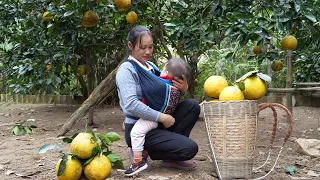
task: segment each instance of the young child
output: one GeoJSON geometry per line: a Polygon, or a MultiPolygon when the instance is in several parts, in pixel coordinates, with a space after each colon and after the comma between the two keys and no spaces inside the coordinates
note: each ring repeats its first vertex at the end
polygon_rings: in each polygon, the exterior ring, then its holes
{"type": "MultiPolygon", "coordinates": [[[[148,156],[146,151],[144,151],[144,144],[146,135],[149,131],[158,127],[158,122],[141,119],[139,119],[134,125],[132,129],[130,134],[131,138],[131,142],[133,154],[133,161],[129,169],[125,171],[125,176],[132,176],[135,174],[144,170],[148,167],[147,160],[146,158],[142,158],[148,156]]],[[[167,99],[168,101],[165,108],[164,107],[163,113],[170,114],[175,108],[178,103],[179,103],[181,94],[179,90],[172,85],[172,80],[175,76],[181,79],[183,74],[187,78],[189,74],[189,66],[185,60],[178,58],[173,58],[168,61],[161,72],[160,77],[168,84],[172,86],[170,89],[169,94],[167,99]]],[[[142,101],[148,105],[148,103],[143,99],[142,101]]]]}

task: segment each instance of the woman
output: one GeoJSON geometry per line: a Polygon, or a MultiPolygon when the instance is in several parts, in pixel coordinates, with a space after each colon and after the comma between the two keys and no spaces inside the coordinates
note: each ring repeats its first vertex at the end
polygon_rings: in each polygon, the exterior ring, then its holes
{"type": "MultiPolygon", "coordinates": [[[[142,91],[141,89],[138,75],[133,65],[129,62],[124,62],[118,69],[116,77],[116,81],[121,108],[126,116],[125,121],[125,136],[129,151],[130,159],[131,157],[131,145],[130,132],[135,123],[140,118],[158,122],[160,126],[146,133],[144,147],[151,159],[156,160],[163,160],[163,165],[174,168],[185,169],[190,169],[195,167],[195,165],[188,161],[194,157],[198,151],[198,146],[194,141],[189,138],[190,133],[196,122],[200,112],[200,107],[197,101],[193,99],[188,99],[178,104],[173,113],[169,114],[162,113],[151,108],[142,102],[142,91]]],[[[148,28],[141,26],[135,26],[128,34],[128,51],[129,55],[128,59],[134,61],[142,67],[154,73],[155,64],[148,62],[153,53],[153,39],[150,31],[148,28]]],[[[173,81],[174,86],[178,88],[183,93],[187,92],[188,86],[185,76],[183,76],[183,80],[175,77],[173,81]]],[[[132,168],[132,172],[135,174],[143,170],[137,166],[132,168]]]]}

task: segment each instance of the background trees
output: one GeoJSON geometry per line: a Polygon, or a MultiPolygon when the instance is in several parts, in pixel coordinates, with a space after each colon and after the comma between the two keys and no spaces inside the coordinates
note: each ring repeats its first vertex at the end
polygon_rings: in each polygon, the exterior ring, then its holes
{"type": "MultiPolygon", "coordinates": [[[[11,92],[16,93],[41,93],[80,94],[87,96],[98,83],[121,62],[125,55],[126,36],[129,29],[135,26],[126,22],[126,14],[130,11],[135,11],[138,16],[138,24],[148,26],[154,34],[155,48],[155,54],[152,60],[161,65],[161,59],[176,56],[184,57],[192,67],[192,75],[190,79],[190,96],[197,94],[201,97],[204,79],[213,74],[222,74],[232,81],[249,70],[258,69],[267,73],[272,61],[286,58],[287,53],[280,46],[281,38],[288,34],[294,35],[298,40],[298,47],[294,54],[294,81],[319,81],[320,77],[319,50],[319,8],[320,2],[301,0],[259,1],[235,0],[231,1],[211,0],[198,1],[180,0],[167,0],[151,1],[147,0],[133,1],[129,9],[120,12],[111,0],[72,0],[61,1],[33,0],[25,1],[2,0],[0,4],[0,12],[1,72],[5,77],[11,92]],[[88,9],[98,13],[99,21],[95,27],[84,27],[81,22],[82,16],[88,9]],[[87,74],[79,75],[78,65],[86,65],[87,74]],[[256,54],[252,52],[254,44],[260,46],[263,53],[256,54]],[[45,21],[41,18],[47,10],[52,16],[51,20],[45,21]]],[[[284,87],[286,63],[284,69],[274,74],[273,86],[278,87],[284,87]]]]}

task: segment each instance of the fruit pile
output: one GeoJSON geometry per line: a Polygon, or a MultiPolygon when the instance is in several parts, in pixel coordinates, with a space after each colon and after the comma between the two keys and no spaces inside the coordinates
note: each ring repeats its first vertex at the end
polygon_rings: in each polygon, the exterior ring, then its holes
{"type": "Polygon", "coordinates": [[[88,180],[104,180],[110,176],[111,172],[112,166],[117,166],[123,168],[123,163],[119,159],[118,155],[112,153],[108,147],[109,144],[120,139],[120,136],[116,133],[99,134],[82,132],[78,134],[73,138],[64,138],[64,141],[71,143],[70,148],[71,153],[63,153],[60,147],[56,145],[45,145],[40,148],[40,153],[44,153],[48,150],[53,149],[58,151],[62,154],[62,158],[57,162],[56,167],[57,180],[79,180],[83,174],[88,180]]]}
{"type": "Polygon", "coordinates": [[[256,70],[255,71],[251,71],[247,73],[237,80],[235,85],[229,86],[227,81],[224,77],[220,76],[211,76],[207,78],[204,84],[204,90],[207,96],[211,97],[210,102],[219,101],[242,100],[257,100],[261,98],[266,95],[267,89],[267,82],[271,82],[271,78],[267,75],[260,73],[256,70]]]}

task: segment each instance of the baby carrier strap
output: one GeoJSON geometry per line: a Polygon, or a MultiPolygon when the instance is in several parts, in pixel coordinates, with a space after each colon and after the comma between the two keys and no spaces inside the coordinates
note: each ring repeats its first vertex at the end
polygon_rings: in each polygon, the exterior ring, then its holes
{"type": "MultiPolygon", "coordinates": [[[[144,99],[145,99],[148,106],[158,111],[163,112],[166,106],[169,92],[170,88],[170,85],[172,85],[172,82],[162,79],[156,75],[149,71],[148,71],[139,65],[135,62],[131,60],[128,61],[132,63],[139,77],[141,89],[142,89],[142,94],[144,99]]],[[[158,69],[154,71],[158,71],[160,75],[160,71],[158,69]]]]}

